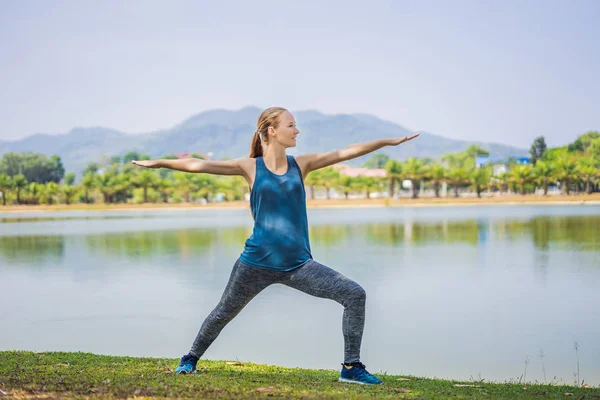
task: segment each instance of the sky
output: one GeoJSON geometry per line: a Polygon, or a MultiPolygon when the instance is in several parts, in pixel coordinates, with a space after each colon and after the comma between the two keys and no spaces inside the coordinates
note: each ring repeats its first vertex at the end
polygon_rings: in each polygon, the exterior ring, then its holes
{"type": "Polygon", "coordinates": [[[600,130],[600,0],[520,0],[360,1],[346,0],[254,1],[52,0],[1,0],[0,11],[0,140],[16,140],[36,133],[63,134],[75,127],[103,126],[134,134],[168,128],[199,112],[218,108],[237,109],[250,105],[264,108],[278,104],[292,110],[317,110],[327,114],[368,113],[415,131],[425,131],[452,138],[503,143],[529,148],[535,137],[544,136],[551,147],[568,143],[587,130],[600,130]]]}

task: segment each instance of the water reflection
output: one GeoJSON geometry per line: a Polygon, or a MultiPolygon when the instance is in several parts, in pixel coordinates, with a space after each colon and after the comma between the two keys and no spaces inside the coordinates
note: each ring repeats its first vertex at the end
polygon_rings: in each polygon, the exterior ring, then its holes
{"type": "Polygon", "coordinates": [[[537,216],[526,221],[506,219],[490,220],[477,219],[462,221],[445,221],[424,223],[408,221],[402,224],[377,224],[369,225],[366,231],[366,237],[373,242],[394,245],[409,242],[415,244],[441,243],[448,244],[457,243],[470,244],[475,246],[484,244],[489,240],[521,241],[525,239],[531,240],[537,249],[546,250],[552,246],[555,248],[588,251],[600,251],[600,216],[565,216],[561,217],[537,216]]]}
{"type": "Polygon", "coordinates": [[[511,227],[510,231],[514,234],[521,232],[525,232],[531,236],[536,247],[543,250],[547,250],[551,245],[563,249],[600,251],[600,216],[594,216],[547,217],[534,217],[522,228],[516,220],[510,223],[511,227]]]}
{"type": "Polygon", "coordinates": [[[486,225],[479,225],[476,220],[468,221],[452,222],[444,221],[437,223],[424,223],[408,221],[403,224],[386,224],[368,225],[366,232],[366,237],[373,242],[391,245],[398,245],[402,243],[408,243],[422,244],[431,242],[448,243],[448,244],[460,242],[468,243],[474,245],[478,244],[479,232],[480,229],[486,229],[486,225]]]}
{"type": "Polygon", "coordinates": [[[321,245],[332,245],[337,244],[344,241],[351,234],[353,227],[349,225],[323,225],[319,226],[311,227],[309,231],[310,241],[313,243],[321,245]]]}
{"type": "Polygon", "coordinates": [[[85,244],[90,254],[94,256],[98,254],[115,256],[127,258],[148,258],[166,254],[179,253],[185,256],[190,255],[202,255],[216,241],[217,229],[210,230],[145,231],[141,232],[132,232],[124,234],[107,234],[86,236],[85,244]]]}
{"type": "MultiPolygon", "coordinates": [[[[363,240],[382,246],[398,246],[436,244],[461,244],[480,247],[491,241],[496,242],[500,241],[513,242],[531,241],[537,250],[561,249],[596,252],[600,250],[600,216],[537,216],[527,220],[492,218],[485,219],[479,218],[460,221],[451,220],[433,221],[406,221],[399,223],[317,225],[310,228],[311,242],[316,246],[330,246],[343,243],[351,238],[363,240]]],[[[251,230],[249,227],[233,227],[194,229],[161,230],[160,226],[149,225],[148,230],[141,231],[84,235],[83,245],[91,255],[102,254],[130,258],[146,258],[179,253],[182,257],[202,255],[210,248],[218,244],[228,247],[238,247],[240,251],[251,230]]],[[[0,236],[0,255],[5,263],[42,262],[64,257],[66,238],[73,238],[77,236],[50,235],[38,236],[29,235],[25,236],[0,236]]],[[[543,260],[544,255],[536,256],[543,260]]]]}
{"type": "Polygon", "coordinates": [[[0,236],[0,259],[9,264],[27,261],[35,264],[48,262],[53,260],[59,260],[63,258],[65,249],[64,236],[0,236]]]}

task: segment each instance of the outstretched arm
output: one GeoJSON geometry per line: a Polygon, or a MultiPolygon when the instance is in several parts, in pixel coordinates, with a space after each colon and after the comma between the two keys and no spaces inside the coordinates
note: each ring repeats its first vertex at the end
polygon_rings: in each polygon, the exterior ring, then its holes
{"type": "Polygon", "coordinates": [[[395,146],[418,137],[419,133],[415,135],[393,139],[384,139],[363,143],[350,145],[346,148],[323,153],[314,153],[298,156],[296,159],[305,176],[312,171],[322,168],[344,161],[356,158],[372,152],[386,146],[395,146]]]}
{"type": "Polygon", "coordinates": [[[136,165],[148,168],[166,168],[185,172],[214,174],[219,175],[238,175],[245,176],[244,167],[243,169],[242,164],[247,163],[248,159],[237,159],[225,161],[220,161],[204,160],[192,158],[172,160],[170,159],[146,160],[138,161],[133,159],[132,163],[136,165]]]}

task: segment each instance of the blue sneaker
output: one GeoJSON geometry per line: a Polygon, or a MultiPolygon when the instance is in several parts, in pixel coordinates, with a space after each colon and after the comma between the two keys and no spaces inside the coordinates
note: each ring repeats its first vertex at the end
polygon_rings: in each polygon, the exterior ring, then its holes
{"type": "Polygon", "coordinates": [[[191,374],[196,373],[196,369],[197,359],[188,353],[187,355],[185,355],[181,358],[179,366],[175,369],[175,373],[178,374],[191,374]]]}
{"type": "Polygon", "coordinates": [[[339,380],[340,382],[353,383],[368,385],[382,384],[383,383],[380,379],[373,375],[368,372],[365,365],[359,362],[352,364],[352,368],[348,369],[343,363],[341,373],[339,380]]]}

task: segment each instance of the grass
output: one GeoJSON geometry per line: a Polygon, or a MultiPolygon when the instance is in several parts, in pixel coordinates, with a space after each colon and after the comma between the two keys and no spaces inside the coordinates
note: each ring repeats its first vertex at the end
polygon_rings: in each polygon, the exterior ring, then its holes
{"type": "Polygon", "coordinates": [[[340,372],[331,370],[315,370],[262,365],[249,363],[201,360],[198,364],[199,374],[183,376],[174,374],[173,370],[178,363],[178,359],[122,357],[96,355],[88,353],[63,353],[59,352],[37,353],[18,351],[0,351],[0,398],[125,398],[129,397],[206,398],[262,398],[269,397],[292,398],[333,398],[356,399],[362,398],[453,399],[491,398],[496,399],[534,399],[547,398],[600,399],[600,388],[583,388],[570,386],[506,383],[464,382],[404,376],[377,374],[384,381],[384,385],[372,386],[355,385],[336,382],[340,372]]]}

